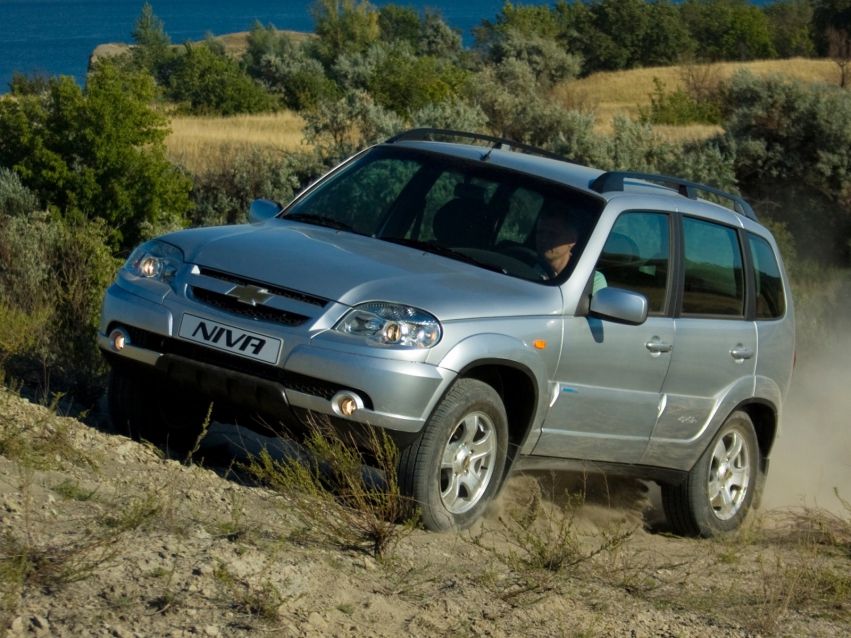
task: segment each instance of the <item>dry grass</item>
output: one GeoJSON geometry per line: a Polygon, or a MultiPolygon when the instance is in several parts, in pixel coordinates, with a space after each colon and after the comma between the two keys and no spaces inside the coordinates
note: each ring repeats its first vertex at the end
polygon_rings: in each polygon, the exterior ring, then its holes
{"type": "Polygon", "coordinates": [[[280,113],[223,117],[206,117],[176,116],[171,119],[172,134],[166,140],[170,158],[183,164],[193,173],[198,174],[216,164],[223,155],[239,154],[254,149],[289,151],[299,148],[302,144],[302,129],[304,122],[301,117],[292,112],[286,111],[280,113]]]}
{"type": "MultiPolygon", "coordinates": [[[[586,103],[594,105],[599,129],[607,132],[611,130],[612,118],[616,112],[623,112],[634,118],[638,116],[638,106],[649,106],[654,77],[661,79],[669,90],[683,84],[680,66],[645,68],[624,71],[599,73],[556,89],[558,96],[569,105],[575,101],[578,94],[586,103]]],[[[716,64],[721,78],[727,78],[742,67],[757,75],[779,73],[809,81],[835,82],[836,69],[834,63],[825,59],[813,59],[796,58],[785,60],[773,60],[744,63],[732,62],[716,64]]],[[[712,136],[719,128],[710,126],[689,126],[684,132],[664,130],[664,134],[678,140],[712,136]]],[[[663,127],[673,129],[679,127],[663,127]]]]}

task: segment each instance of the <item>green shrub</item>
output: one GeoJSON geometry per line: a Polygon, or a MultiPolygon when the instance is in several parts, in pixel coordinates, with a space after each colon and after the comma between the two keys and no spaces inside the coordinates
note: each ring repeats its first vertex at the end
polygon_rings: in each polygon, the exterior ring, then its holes
{"type": "Polygon", "coordinates": [[[421,54],[442,59],[454,59],[463,51],[461,31],[452,28],[444,22],[439,12],[427,9],[422,24],[422,29],[418,45],[418,49],[421,54]]]}
{"type": "Polygon", "coordinates": [[[325,167],[316,155],[307,153],[296,153],[285,155],[255,149],[247,154],[223,157],[219,165],[196,177],[192,195],[194,209],[188,214],[193,226],[204,226],[243,223],[247,221],[248,208],[254,199],[265,198],[285,203],[289,202],[297,191],[318,175],[324,172],[325,167]]]}
{"type": "Polygon", "coordinates": [[[681,5],[680,15],[697,44],[696,54],[699,59],[710,60],[747,60],[773,58],[777,56],[770,33],[769,20],[761,8],[744,0],[687,0],[681,5]]]}
{"type": "Polygon", "coordinates": [[[548,88],[557,83],[573,79],[581,72],[582,60],[577,56],[568,53],[555,40],[543,38],[536,34],[526,34],[514,29],[509,29],[501,34],[492,44],[489,50],[488,59],[497,64],[507,59],[515,59],[526,63],[532,69],[539,84],[544,88],[548,88]]]}
{"type": "Polygon", "coordinates": [[[338,86],[325,75],[324,66],[317,60],[306,56],[301,50],[294,49],[283,55],[265,55],[257,67],[257,76],[271,94],[281,95],[285,106],[298,111],[315,108],[320,100],[333,98],[339,94],[338,86]]]}
{"type": "Polygon", "coordinates": [[[95,339],[104,291],[114,277],[122,262],[113,258],[108,247],[108,231],[104,221],[99,219],[78,224],[66,223],[43,214],[6,218],[0,227],[0,311],[9,330],[0,344],[0,359],[7,357],[10,371],[25,381],[38,383],[46,393],[51,384],[54,389],[73,390],[80,396],[89,396],[100,387],[105,369],[95,339]]]}
{"type": "Polygon", "coordinates": [[[152,6],[146,2],[143,6],[141,13],[134,23],[134,29],[131,34],[136,46],[132,50],[130,54],[130,62],[133,69],[137,70],[144,70],[162,82],[167,73],[166,67],[173,58],[174,54],[170,47],[171,43],[170,37],[164,32],[164,23],[153,12],[152,6]]]}
{"type": "Polygon", "coordinates": [[[51,78],[47,95],[0,98],[0,166],[14,169],[22,181],[46,207],[69,220],[103,218],[109,227],[108,244],[115,248],[128,248],[138,243],[141,222],[155,223],[182,215],[189,207],[190,181],[166,160],[164,140],[168,132],[166,120],[147,106],[154,97],[154,83],[150,76],[119,71],[113,64],[103,63],[89,77],[85,92],[69,77],[51,78]]]}
{"type": "Polygon", "coordinates": [[[36,197],[27,187],[22,184],[18,175],[13,171],[6,168],[0,167],[0,216],[18,216],[30,213],[38,208],[38,202],[36,197]]]}
{"type": "Polygon", "coordinates": [[[377,42],[380,37],[379,14],[367,0],[317,0],[310,8],[314,21],[314,31],[319,38],[311,44],[316,57],[329,67],[342,52],[363,52],[371,45],[377,42]]]}
{"type": "Polygon", "coordinates": [[[815,47],[811,35],[811,26],[813,15],[813,4],[807,0],[777,0],[765,5],[763,10],[767,16],[772,43],[779,57],[784,58],[800,56],[812,56],[815,52],[815,47]]]}
{"type": "Polygon", "coordinates": [[[382,42],[392,43],[401,42],[406,43],[412,47],[416,47],[419,41],[421,30],[420,15],[412,8],[389,4],[378,9],[378,25],[380,32],[380,38],[382,42]]]}
{"type": "Polygon", "coordinates": [[[693,99],[679,86],[673,93],[665,93],[665,85],[658,77],[654,77],[655,92],[650,94],[651,103],[649,109],[639,106],[640,118],[642,122],[663,125],[686,125],[695,123],[712,124],[721,124],[721,110],[716,103],[703,101],[699,102],[693,99]]]}
{"type": "Polygon", "coordinates": [[[194,45],[187,41],[181,55],[176,56],[172,64],[166,96],[171,100],[178,103],[184,111],[196,114],[217,114],[226,116],[244,113],[257,113],[274,110],[276,106],[274,99],[256,83],[236,61],[225,55],[217,55],[205,45],[194,45]]]}
{"type": "Polygon", "coordinates": [[[420,109],[430,104],[438,103],[457,95],[469,77],[468,73],[450,63],[431,56],[416,56],[400,47],[396,47],[388,51],[375,65],[367,81],[367,88],[377,103],[403,117],[407,112],[420,109]]]}

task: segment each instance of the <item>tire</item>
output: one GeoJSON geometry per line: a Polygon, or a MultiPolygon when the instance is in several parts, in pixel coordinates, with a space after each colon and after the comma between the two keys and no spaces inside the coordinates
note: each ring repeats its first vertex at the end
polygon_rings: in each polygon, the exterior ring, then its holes
{"type": "Polygon", "coordinates": [[[145,440],[181,452],[192,449],[202,432],[210,401],[196,394],[168,386],[166,382],[151,376],[113,369],[110,373],[108,387],[108,407],[113,426],[137,440],[145,440]]]}
{"type": "Polygon", "coordinates": [[[662,485],[661,490],[664,510],[668,521],[675,533],[686,536],[714,537],[734,530],[741,525],[751,506],[757,486],[760,456],[755,432],[751,419],[745,412],[736,411],[729,416],[684,481],[678,485],[662,485]]]}
{"type": "Polygon", "coordinates": [[[440,532],[467,528],[480,517],[498,490],[505,465],[508,436],[507,416],[500,397],[491,386],[475,379],[462,379],[457,381],[432,414],[419,437],[399,455],[399,482],[402,493],[411,498],[420,510],[423,524],[427,529],[440,532]]]}

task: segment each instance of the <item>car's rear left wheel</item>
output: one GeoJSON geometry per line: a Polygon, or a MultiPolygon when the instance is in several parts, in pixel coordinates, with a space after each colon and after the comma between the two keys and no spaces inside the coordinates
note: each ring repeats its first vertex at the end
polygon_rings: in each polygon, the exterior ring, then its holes
{"type": "Polygon", "coordinates": [[[505,464],[508,432],[506,413],[500,397],[491,386],[475,379],[462,379],[457,381],[435,410],[418,438],[400,454],[399,469],[399,483],[402,490],[420,510],[423,523],[429,530],[442,531],[467,528],[480,517],[498,490],[505,464]]]}
{"type": "Polygon", "coordinates": [[[710,537],[737,529],[746,517],[754,497],[759,469],[759,450],[755,431],[749,415],[742,411],[736,411],[729,416],[684,481],[678,485],[662,485],[663,505],[667,519],[674,532],[682,535],[710,537]]]}

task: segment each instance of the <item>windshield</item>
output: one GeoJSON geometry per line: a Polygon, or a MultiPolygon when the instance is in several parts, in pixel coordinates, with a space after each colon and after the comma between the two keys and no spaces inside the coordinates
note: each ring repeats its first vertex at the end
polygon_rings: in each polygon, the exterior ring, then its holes
{"type": "Polygon", "coordinates": [[[424,151],[384,146],[373,149],[329,177],[288,208],[283,215],[295,221],[332,227],[406,245],[532,281],[561,283],[567,278],[578,260],[604,205],[598,198],[540,178],[490,165],[486,162],[465,160],[424,151]],[[559,242],[568,244],[564,257],[554,261],[559,242]],[[569,235],[568,239],[553,237],[552,226],[569,235]]]}

